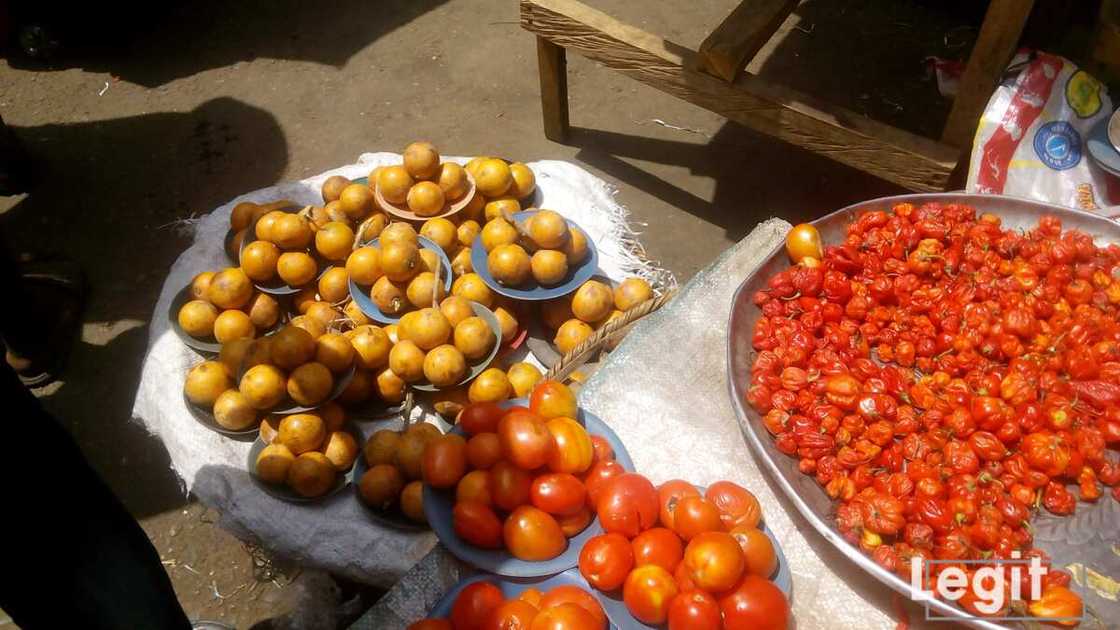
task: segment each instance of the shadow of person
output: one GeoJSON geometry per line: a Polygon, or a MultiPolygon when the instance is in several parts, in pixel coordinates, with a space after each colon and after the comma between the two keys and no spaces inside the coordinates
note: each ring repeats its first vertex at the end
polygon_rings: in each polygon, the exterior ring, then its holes
{"type": "Polygon", "coordinates": [[[706,143],[674,141],[586,128],[573,128],[569,143],[579,148],[576,157],[622,181],[710,223],[721,226],[730,239],[737,242],[759,223],[771,217],[779,217],[794,223],[810,220],[856,201],[903,192],[899,187],[870,175],[731,122],[725,122],[706,143]],[[626,158],[687,167],[692,174],[709,177],[716,182],[711,200],[704,199],[630,163],[626,158]]]}
{"type": "Polygon", "coordinates": [[[43,24],[56,35],[60,45],[57,55],[47,63],[36,62],[17,53],[9,55],[12,66],[38,70],[57,70],[77,67],[96,72],[109,72],[125,80],[150,88],[209,69],[260,58],[299,60],[341,67],[357,52],[380,37],[443,4],[447,0],[393,0],[370,2],[363,0],[338,0],[327,4],[296,0],[260,0],[245,2],[203,1],[181,2],[169,7],[159,3],[134,8],[130,3],[92,3],[60,11],[30,3],[17,3],[12,10],[12,20],[18,24],[43,24]]]}
{"type": "Polygon", "coordinates": [[[91,463],[139,518],[186,502],[163,448],[140,425],[129,421],[147,341],[147,326],[168,268],[192,239],[188,230],[174,229],[179,219],[206,212],[236,195],[272,184],[288,167],[288,144],[275,118],[268,112],[228,98],[211,100],[186,113],[162,113],[87,123],[16,128],[36,167],[36,181],[29,195],[0,218],[0,224],[11,251],[66,256],[81,265],[90,287],[80,342],[75,345],[60,382],[38,392],[46,408],[69,428],[91,463]]]}

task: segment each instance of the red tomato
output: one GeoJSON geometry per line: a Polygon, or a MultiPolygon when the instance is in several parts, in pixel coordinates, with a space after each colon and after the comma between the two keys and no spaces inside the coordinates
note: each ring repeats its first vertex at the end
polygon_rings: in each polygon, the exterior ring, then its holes
{"type": "Polygon", "coordinates": [[[630,541],[620,534],[608,533],[589,538],[580,552],[578,565],[581,573],[589,584],[602,591],[610,591],[621,587],[634,565],[634,556],[630,541]]]}
{"type": "Polygon", "coordinates": [[[454,628],[450,621],[446,619],[424,619],[411,624],[407,628],[407,630],[454,630],[454,628]]]}
{"type": "Polygon", "coordinates": [[[761,507],[756,497],[748,490],[730,481],[720,481],[710,485],[705,494],[705,498],[712,503],[719,509],[726,530],[741,525],[757,527],[762,517],[761,507]]]}
{"type": "Polygon", "coordinates": [[[455,486],[467,471],[466,443],[463,437],[455,434],[446,434],[432,440],[425,447],[421,463],[423,482],[435,488],[443,489],[455,486]]]}
{"type": "Polygon", "coordinates": [[[482,503],[488,506],[493,505],[490,495],[489,486],[489,473],[485,470],[473,470],[462,477],[456,488],[456,502],[475,501],[482,503]]]}
{"type": "Polygon", "coordinates": [[[578,418],[578,405],[574,394],[568,386],[555,381],[545,380],[536,385],[531,393],[529,407],[531,411],[545,419],[559,417],[578,418]]]}
{"type": "Polygon", "coordinates": [[[676,583],[680,592],[686,592],[698,589],[693,581],[688,567],[683,561],[678,564],[676,571],[674,573],[674,580],[676,583]]]}
{"type": "Polygon", "coordinates": [[[701,533],[715,531],[723,531],[723,526],[719,511],[714,504],[697,495],[698,496],[687,496],[680,499],[673,515],[674,531],[687,542],[701,533]]]}
{"type": "Polygon", "coordinates": [[[609,480],[597,502],[597,513],[604,531],[621,533],[629,538],[636,536],[642,531],[653,526],[656,521],[659,508],[656,489],[646,477],[636,473],[624,473],[609,480]]]}
{"type": "Polygon", "coordinates": [[[501,459],[500,442],[496,433],[485,432],[474,435],[467,442],[467,460],[472,469],[488,469],[501,459]]]}
{"type": "Polygon", "coordinates": [[[548,461],[554,447],[552,435],[540,417],[530,412],[514,411],[503,416],[499,423],[497,432],[503,457],[525,470],[530,471],[544,466],[548,461]]]}
{"type": "Polygon", "coordinates": [[[745,560],[747,572],[765,578],[769,578],[777,568],[778,560],[770,538],[763,531],[753,528],[740,526],[731,530],[730,534],[739,544],[745,560]]]}
{"type": "Polygon", "coordinates": [[[576,604],[566,603],[539,612],[534,620],[530,630],[600,630],[605,627],[598,624],[594,617],[586,610],[576,604]]]}
{"type": "Polygon", "coordinates": [[[667,528],[655,527],[641,533],[631,541],[635,565],[654,564],[660,566],[670,573],[674,572],[683,558],[684,548],[679,536],[667,528]]]}
{"type": "Polygon", "coordinates": [[[679,593],[674,578],[663,568],[656,565],[641,565],[632,570],[626,579],[623,588],[623,600],[630,614],[645,624],[654,625],[664,623],[668,616],[669,603],[679,593]]]}
{"type": "Polygon", "coordinates": [[[450,616],[450,620],[455,630],[481,630],[489,615],[492,611],[502,604],[504,598],[501,592],[493,583],[481,581],[469,585],[461,591],[452,606],[450,616]]]}
{"type": "Polygon", "coordinates": [[[489,491],[491,500],[496,507],[509,512],[522,505],[529,503],[532,478],[529,473],[504,460],[496,463],[489,471],[489,491]]]}
{"type": "Polygon", "coordinates": [[[586,489],[582,482],[572,474],[564,473],[552,473],[538,476],[532,481],[530,493],[531,503],[536,507],[556,516],[567,516],[576,514],[586,507],[586,489]]]}
{"type": "Polygon", "coordinates": [[[615,461],[616,457],[613,448],[603,436],[597,435],[590,435],[594,454],[592,464],[593,465],[599,462],[608,461],[615,461]]]}
{"type": "Polygon", "coordinates": [[[719,602],[726,630],[784,630],[788,627],[790,612],[788,602],[780,589],[764,578],[754,575],[746,575],[727,593],[720,598],[719,602]]]}
{"type": "Polygon", "coordinates": [[[722,614],[718,603],[714,597],[703,591],[694,590],[680,593],[670,602],[668,613],[668,630],[722,630],[722,614]]]}
{"type": "Polygon", "coordinates": [[[575,420],[569,417],[558,417],[547,420],[546,425],[555,445],[548,459],[548,467],[554,472],[578,474],[584,472],[590,467],[594,454],[592,442],[585,428],[575,420]]]}
{"type": "Polygon", "coordinates": [[[534,619],[538,614],[538,608],[524,600],[516,599],[511,599],[506,601],[492,611],[483,626],[483,630],[526,630],[530,628],[534,619]]]}
{"type": "Polygon", "coordinates": [[[506,520],[503,529],[503,536],[506,547],[513,556],[522,560],[531,561],[548,560],[561,554],[567,548],[567,540],[555,519],[547,513],[529,505],[524,505],[514,510],[506,520]]]}
{"type": "Polygon", "coordinates": [[[582,506],[580,510],[574,514],[565,516],[557,517],[557,521],[563,533],[567,538],[571,538],[577,535],[585,529],[590,524],[594,517],[593,513],[586,506],[582,506]]]}
{"type": "Polygon", "coordinates": [[[674,529],[674,513],[680,500],[687,496],[700,496],[699,492],[694,485],[684,480],[674,479],[664,483],[658,488],[659,508],[659,520],[662,525],[670,529],[674,529]]]}
{"type": "Polygon", "coordinates": [[[583,477],[583,481],[587,489],[587,498],[588,506],[593,510],[597,510],[597,501],[603,490],[606,486],[606,482],[611,479],[624,473],[625,469],[616,462],[613,461],[609,462],[604,462],[594,465],[583,477]]]}
{"type": "Polygon", "coordinates": [[[601,605],[593,595],[578,586],[570,585],[562,585],[553,588],[546,592],[541,600],[540,607],[541,611],[564,604],[574,604],[584,609],[592,615],[595,620],[605,628],[607,623],[607,616],[601,605]]]}
{"type": "Polygon", "coordinates": [[[496,402],[482,402],[467,404],[460,413],[457,423],[467,434],[474,435],[485,432],[496,432],[499,421],[506,412],[496,402]]]}
{"type": "Polygon", "coordinates": [[[684,563],[688,566],[691,578],[698,588],[711,592],[721,592],[733,587],[746,569],[746,563],[738,543],[730,534],[723,532],[706,532],[698,535],[690,541],[685,550],[684,563]]]}
{"type": "Polygon", "coordinates": [[[494,549],[501,548],[503,543],[503,529],[502,522],[491,508],[485,504],[475,501],[457,502],[453,509],[453,529],[458,536],[470,544],[481,548],[494,549]]]}

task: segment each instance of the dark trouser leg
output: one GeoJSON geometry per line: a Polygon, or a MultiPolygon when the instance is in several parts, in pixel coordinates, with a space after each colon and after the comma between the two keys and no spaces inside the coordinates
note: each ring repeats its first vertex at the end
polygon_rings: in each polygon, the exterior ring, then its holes
{"type": "MultiPolygon", "coordinates": [[[[9,447],[0,458],[0,476],[4,509],[0,516],[7,541],[0,570],[0,606],[25,630],[41,628],[126,629],[187,629],[191,626],[179,604],[158,554],[141,528],[86,461],[71,437],[39,404],[7,366],[0,363],[0,399],[4,404],[3,430],[9,447]]],[[[89,413],[98,413],[92,400],[89,413]]]]}

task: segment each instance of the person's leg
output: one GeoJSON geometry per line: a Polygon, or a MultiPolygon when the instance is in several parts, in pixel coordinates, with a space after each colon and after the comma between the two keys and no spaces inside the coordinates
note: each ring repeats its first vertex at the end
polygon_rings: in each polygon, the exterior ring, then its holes
{"type": "Polygon", "coordinates": [[[7,363],[15,370],[25,385],[34,387],[46,384],[58,376],[78,334],[85,293],[84,273],[73,263],[64,259],[33,259],[19,262],[9,248],[4,232],[0,229],[0,286],[5,287],[5,298],[19,307],[0,309],[0,340],[5,345],[7,363]]]}
{"type": "Polygon", "coordinates": [[[5,442],[20,447],[7,449],[0,459],[0,479],[4,480],[6,547],[0,577],[0,605],[21,628],[150,629],[188,629],[192,627],[178,602],[168,576],[146,534],[90,466],[68,433],[38,403],[8,366],[0,364],[0,399],[5,402],[4,426],[5,442]]]}

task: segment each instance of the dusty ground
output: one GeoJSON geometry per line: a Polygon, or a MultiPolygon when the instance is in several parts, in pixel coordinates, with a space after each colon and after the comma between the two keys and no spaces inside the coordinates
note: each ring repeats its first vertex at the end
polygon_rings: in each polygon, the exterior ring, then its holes
{"type": "MultiPolygon", "coordinates": [[[[83,335],[62,383],[44,390],[43,402],[69,426],[89,458],[143,524],[157,546],[189,615],[224,619],[244,628],[291,605],[281,580],[255,585],[250,558],[234,538],[210,525],[203,509],[185,497],[160,444],[129,418],[152,310],[166,269],[189,241],[168,224],[207,210],[242,192],[310,175],[352,160],[362,151],[398,149],[414,139],[429,138],[448,154],[492,153],[526,160],[549,158],[573,160],[617,186],[651,257],[686,279],[766,217],[809,218],[854,201],[898,191],[889,184],[761,136],[577,57],[569,58],[571,120],[578,129],[568,146],[548,142],[541,131],[534,41],[518,27],[514,1],[406,0],[313,2],[195,2],[151,14],[106,15],[101,6],[76,20],[105,46],[71,51],[45,67],[12,57],[0,66],[0,114],[23,139],[34,158],[40,180],[30,195],[4,202],[3,231],[19,250],[64,251],[84,266],[93,288],[83,335]]],[[[850,4],[806,1],[752,66],[752,71],[821,93],[862,113],[932,134],[948,110],[920,61],[926,54],[963,55],[979,21],[975,12],[884,2],[850,4]],[[858,48],[859,42],[876,41],[878,48],[858,48]]],[[[695,46],[737,0],[708,0],[681,11],[679,2],[594,0],[593,6],[684,44],[695,46]]]]}

